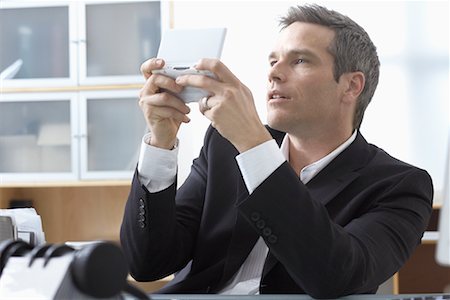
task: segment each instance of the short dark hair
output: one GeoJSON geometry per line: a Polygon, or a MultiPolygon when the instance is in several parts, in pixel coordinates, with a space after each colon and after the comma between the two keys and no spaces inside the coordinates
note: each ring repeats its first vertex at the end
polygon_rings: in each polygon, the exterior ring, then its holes
{"type": "Polygon", "coordinates": [[[283,29],[295,22],[300,22],[311,23],[324,26],[329,28],[335,32],[335,36],[328,50],[334,56],[334,67],[333,74],[337,83],[341,75],[347,72],[361,71],[365,77],[365,85],[363,90],[359,97],[358,102],[356,106],[353,124],[354,129],[359,128],[361,124],[365,110],[370,102],[373,96],[378,83],[379,75],[379,68],[380,64],[377,53],[376,48],[365,30],[355,22],[348,17],[337,12],[318,5],[306,5],[302,6],[294,6],[289,9],[286,15],[280,19],[280,25],[283,29]]]}

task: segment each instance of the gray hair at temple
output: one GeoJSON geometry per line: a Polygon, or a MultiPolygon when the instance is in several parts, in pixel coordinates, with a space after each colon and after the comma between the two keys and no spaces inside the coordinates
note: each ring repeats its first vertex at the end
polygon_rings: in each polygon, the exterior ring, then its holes
{"type": "Polygon", "coordinates": [[[377,55],[376,48],[365,30],[355,22],[348,17],[337,12],[318,5],[291,6],[285,16],[280,19],[280,25],[283,29],[295,22],[301,22],[321,25],[329,28],[335,32],[335,37],[328,50],[334,56],[334,76],[337,83],[341,75],[345,73],[359,71],[363,73],[365,77],[365,85],[363,90],[359,97],[355,112],[353,123],[354,129],[359,129],[363,118],[364,113],[373,96],[378,83],[380,62],[377,55]]]}

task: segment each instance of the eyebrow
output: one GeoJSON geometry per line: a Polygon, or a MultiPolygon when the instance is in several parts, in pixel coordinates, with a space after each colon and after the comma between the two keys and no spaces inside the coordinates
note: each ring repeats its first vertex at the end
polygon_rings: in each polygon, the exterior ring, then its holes
{"type": "MultiPolygon", "coordinates": [[[[297,56],[304,55],[312,57],[317,57],[311,50],[305,49],[293,49],[288,51],[287,52],[287,56],[297,56]]],[[[271,59],[277,57],[276,52],[271,52],[268,57],[268,59],[271,59]]]]}

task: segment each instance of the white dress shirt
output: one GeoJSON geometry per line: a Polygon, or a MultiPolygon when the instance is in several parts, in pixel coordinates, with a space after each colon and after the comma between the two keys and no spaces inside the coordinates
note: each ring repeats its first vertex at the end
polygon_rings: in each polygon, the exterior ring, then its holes
{"type": "MultiPolygon", "coordinates": [[[[238,155],[236,159],[247,188],[250,194],[283,163],[289,159],[289,138],[287,134],[284,138],[280,148],[278,146],[275,140],[268,141],[238,155]]],[[[138,165],[139,179],[145,185],[150,192],[158,192],[168,187],[174,183],[176,177],[178,146],[173,150],[165,150],[150,146],[146,142],[150,137],[150,133],[143,137],[138,165]]],[[[258,294],[262,272],[266,257],[268,253],[268,248],[262,238],[260,237],[242,266],[229,282],[226,287],[218,292],[222,294],[258,294]]],[[[305,184],[324,168],[337,156],[351,144],[356,139],[356,130],[350,138],[329,154],[317,161],[303,168],[300,173],[300,180],[305,184]]]]}

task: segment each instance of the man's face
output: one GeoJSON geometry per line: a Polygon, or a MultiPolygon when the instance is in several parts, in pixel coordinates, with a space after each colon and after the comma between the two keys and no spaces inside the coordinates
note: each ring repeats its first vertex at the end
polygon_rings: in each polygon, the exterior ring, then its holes
{"type": "Polygon", "coordinates": [[[319,25],[300,22],[295,22],[281,32],[273,50],[269,57],[271,68],[269,74],[268,92],[267,96],[268,124],[273,128],[293,134],[316,134],[321,130],[327,130],[339,124],[335,122],[343,118],[340,103],[343,87],[336,82],[333,76],[333,70],[334,58],[327,50],[334,37],[334,31],[319,25]]]}

